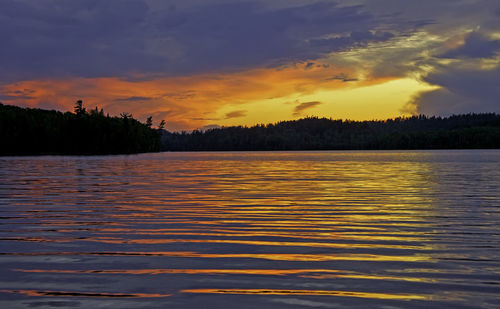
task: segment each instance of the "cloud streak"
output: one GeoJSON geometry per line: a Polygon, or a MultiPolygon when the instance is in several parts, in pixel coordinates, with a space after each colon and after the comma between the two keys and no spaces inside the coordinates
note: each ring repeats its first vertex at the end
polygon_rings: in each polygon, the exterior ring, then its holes
{"type": "Polygon", "coordinates": [[[236,110],[238,111],[233,111],[225,114],[225,119],[240,118],[245,116],[247,112],[248,111],[242,110],[236,110]]]}
{"type": "Polygon", "coordinates": [[[155,99],[151,97],[137,96],[132,96],[130,97],[124,98],[120,98],[116,99],[116,101],[121,102],[137,102],[150,101],[155,99]]]}
{"type": "Polygon", "coordinates": [[[293,114],[295,116],[300,116],[305,111],[313,108],[323,103],[319,102],[320,101],[312,101],[310,102],[305,102],[301,103],[296,106],[295,106],[293,114]]]}

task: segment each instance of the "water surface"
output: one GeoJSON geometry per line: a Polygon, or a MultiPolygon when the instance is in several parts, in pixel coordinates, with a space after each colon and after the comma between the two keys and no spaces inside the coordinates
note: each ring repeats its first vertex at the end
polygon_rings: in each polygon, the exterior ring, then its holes
{"type": "Polygon", "coordinates": [[[0,307],[5,308],[235,308],[500,308],[500,150],[470,151],[290,152],[218,153],[166,153],[123,156],[69,157],[0,157],[0,307]]]}

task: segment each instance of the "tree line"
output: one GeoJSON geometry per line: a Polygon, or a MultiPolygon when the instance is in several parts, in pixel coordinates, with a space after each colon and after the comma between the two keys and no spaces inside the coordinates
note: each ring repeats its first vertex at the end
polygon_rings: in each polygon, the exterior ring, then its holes
{"type": "Polygon", "coordinates": [[[338,120],[324,118],[312,117],[291,121],[284,121],[273,124],[245,127],[241,126],[217,128],[204,131],[198,130],[191,132],[164,132],[162,136],[162,151],[243,151],[266,150],[363,150],[416,149],[475,149],[500,148],[500,115],[492,113],[474,114],[456,115],[448,117],[428,117],[423,115],[410,117],[402,117],[380,121],[360,121],[338,120]]]}
{"type": "Polygon", "coordinates": [[[74,113],[44,110],[35,108],[25,108],[0,104],[0,155],[28,155],[51,154],[80,155],[115,154],[126,154],[159,151],[161,130],[165,124],[163,120],[158,129],[153,129],[151,116],[144,124],[133,118],[131,114],[122,113],[120,117],[111,117],[97,108],[87,111],[80,99],[75,105],[74,113]]]}
{"type": "Polygon", "coordinates": [[[448,117],[428,117],[424,115],[383,120],[365,121],[335,120],[326,118],[308,117],[303,119],[249,127],[237,126],[187,132],[171,132],[164,130],[165,121],[162,120],[158,128],[152,128],[153,122],[150,116],[144,124],[133,118],[131,114],[123,113],[118,117],[111,117],[97,108],[87,111],[81,100],[76,102],[73,113],[12,106],[0,104],[0,155],[72,154],[77,155],[112,154],[124,154],[161,151],[244,151],[267,150],[358,150],[411,149],[475,149],[500,148],[500,115],[492,113],[456,115],[448,117]]]}

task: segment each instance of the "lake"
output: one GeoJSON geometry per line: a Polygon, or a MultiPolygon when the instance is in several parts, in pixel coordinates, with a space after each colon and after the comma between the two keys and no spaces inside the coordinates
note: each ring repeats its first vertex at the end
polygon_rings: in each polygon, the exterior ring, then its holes
{"type": "Polygon", "coordinates": [[[74,156],[0,157],[0,307],[7,308],[383,308],[500,308],[500,150],[443,151],[400,151],[173,153],[83,157],[74,156]]]}

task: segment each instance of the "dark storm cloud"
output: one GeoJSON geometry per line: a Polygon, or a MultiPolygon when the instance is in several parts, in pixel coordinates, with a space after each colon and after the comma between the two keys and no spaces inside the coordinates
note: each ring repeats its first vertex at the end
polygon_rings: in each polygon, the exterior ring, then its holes
{"type": "Polygon", "coordinates": [[[500,105],[499,101],[500,95],[500,68],[490,70],[472,69],[462,69],[451,67],[444,67],[426,77],[425,81],[431,84],[440,86],[441,88],[433,91],[422,93],[412,102],[416,107],[418,113],[434,115],[446,115],[462,113],[481,112],[495,112],[500,113],[500,105]]]}
{"type": "Polygon", "coordinates": [[[491,40],[486,37],[482,34],[478,32],[474,32],[468,35],[463,45],[455,49],[449,51],[441,55],[440,57],[445,58],[462,58],[466,57],[473,58],[487,58],[495,56],[500,49],[500,40],[491,40]]]}
{"type": "Polygon", "coordinates": [[[387,40],[393,35],[388,32],[371,32],[377,26],[372,16],[360,6],[339,6],[331,2],[307,2],[290,7],[267,8],[256,2],[215,3],[205,2],[200,6],[177,8],[173,6],[161,7],[148,6],[156,1],[128,0],[99,1],[95,0],[42,0],[38,1],[4,0],[0,3],[0,40],[3,46],[0,50],[0,69],[10,75],[3,75],[4,81],[10,81],[43,77],[98,77],[113,76],[142,78],[146,75],[176,75],[248,68],[318,58],[329,52],[345,49],[372,41],[387,40]],[[340,37],[331,39],[332,34],[340,37]]]}
{"type": "Polygon", "coordinates": [[[131,60],[138,60],[141,67],[154,67],[154,62],[142,56],[141,48],[132,46],[142,46],[140,35],[149,8],[144,2],[127,0],[95,1],[47,1],[32,1],[6,0],[0,3],[0,37],[3,47],[0,51],[0,68],[11,73],[12,78],[26,79],[39,77],[84,76],[97,76],[116,75],[136,68],[131,60]]]}
{"type": "MultiPolygon", "coordinates": [[[[371,15],[361,11],[361,7],[355,6],[341,8],[329,2],[323,2],[276,10],[262,10],[258,4],[249,3],[225,4],[204,7],[190,13],[186,22],[176,29],[178,35],[186,45],[194,47],[186,50],[189,59],[195,62],[197,67],[203,67],[208,70],[212,69],[214,63],[219,67],[234,67],[270,64],[274,61],[279,62],[284,59],[288,61],[296,61],[316,58],[332,50],[312,43],[312,39],[327,35],[349,31],[356,29],[368,30],[372,27],[371,15]],[[204,48],[194,48],[202,44],[204,48]]],[[[340,48],[347,48],[346,44],[342,42],[340,48]]]]}

